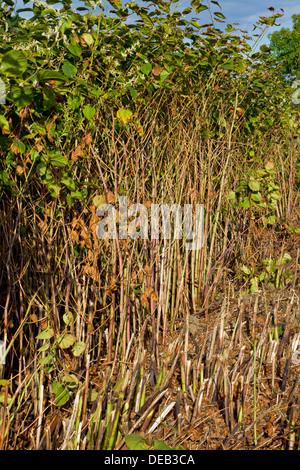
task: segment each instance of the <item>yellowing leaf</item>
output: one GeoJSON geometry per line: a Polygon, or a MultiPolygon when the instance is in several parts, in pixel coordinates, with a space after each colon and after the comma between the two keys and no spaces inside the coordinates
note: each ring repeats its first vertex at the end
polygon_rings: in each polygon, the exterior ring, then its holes
{"type": "Polygon", "coordinates": [[[58,342],[59,346],[63,349],[69,348],[71,346],[75,343],[76,339],[73,335],[69,334],[67,334],[59,338],[58,342]]]}
{"type": "Polygon", "coordinates": [[[94,41],[92,35],[88,33],[84,33],[82,36],[82,38],[88,46],[91,46],[92,45],[94,41]]]}
{"type": "Polygon", "coordinates": [[[133,114],[132,111],[121,108],[117,111],[117,115],[118,119],[120,119],[125,126],[130,120],[133,114]]]}
{"type": "Polygon", "coordinates": [[[73,314],[70,311],[66,312],[63,316],[63,321],[64,321],[66,325],[70,325],[73,324],[74,318],[73,319],[73,314]]]}
{"type": "Polygon", "coordinates": [[[85,349],[85,343],[81,341],[77,341],[75,345],[72,351],[73,351],[74,356],[76,356],[76,357],[83,353],[85,349]]]}
{"type": "Polygon", "coordinates": [[[100,205],[106,204],[106,197],[103,195],[98,195],[93,198],[93,204],[97,207],[102,206],[100,205]]]}

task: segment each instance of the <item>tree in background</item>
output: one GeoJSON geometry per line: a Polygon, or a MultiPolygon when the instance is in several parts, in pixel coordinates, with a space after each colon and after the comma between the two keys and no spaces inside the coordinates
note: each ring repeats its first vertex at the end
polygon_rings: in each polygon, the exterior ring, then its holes
{"type": "Polygon", "coordinates": [[[292,14],[293,25],[293,29],[291,30],[287,28],[282,28],[278,31],[276,31],[269,35],[270,42],[270,46],[273,51],[276,58],[279,61],[282,68],[282,73],[288,77],[286,78],[300,78],[300,14],[292,14]]]}

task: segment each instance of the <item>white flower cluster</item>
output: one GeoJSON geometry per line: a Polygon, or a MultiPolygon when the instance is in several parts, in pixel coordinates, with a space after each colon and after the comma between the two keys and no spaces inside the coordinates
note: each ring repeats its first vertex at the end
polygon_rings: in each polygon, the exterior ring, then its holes
{"type": "Polygon", "coordinates": [[[127,87],[129,85],[135,85],[138,81],[138,77],[135,77],[128,79],[125,81],[124,82],[124,87],[127,87]]]}
{"type": "Polygon", "coordinates": [[[140,44],[140,41],[138,40],[130,47],[125,50],[126,51],[121,52],[121,56],[124,58],[128,57],[126,56],[131,56],[136,50],[140,44]]]}
{"type": "Polygon", "coordinates": [[[110,52],[110,49],[106,48],[107,47],[103,47],[98,51],[102,54],[107,54],[105,53],[110,52]]]}
{"type": "MultiPolygon", "coordinates": [[[[21,51],[27,50],[31,50],[34,48],[36,48],[37,52],[38,50],[42,50],[44,49],[38,46],[40,46],[40,42],[36,40],[32,40],[30,43],[26,42],[20,42],[17,48],[17,50],[23,50],[21,51]]],[[[15,47],[14,49],[16,49],[15,47]]]]}
{"type": "Polygon", "coordinates": [[[53,36],[57,36],[57,35],[59,32],[61,25],[61,21],[59,21],[59,23],[53,28],[49,28],[47,32],[48,33],[44,33],[45,36],[49,37],[53,36]]]}
{"type": "Polygon", "coordinates": [[[97,0],[94,2],[91,0],[90,0],[90,4],[93,9],[96,10],[96,7],[102,7],[102,0],[97,0]]]}

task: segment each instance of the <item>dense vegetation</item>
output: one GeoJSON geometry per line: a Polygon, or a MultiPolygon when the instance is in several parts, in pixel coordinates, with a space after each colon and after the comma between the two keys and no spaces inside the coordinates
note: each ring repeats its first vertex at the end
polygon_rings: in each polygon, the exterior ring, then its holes
{"type": "Polygon", "coordinates": [[[61,10],[54,9],[55,1],[34,2],[29,19],[22,18],[23,10],[15,11],[11,0],[0,1],[0,77],[6,88],[5,103],[0,104],[0,191],[1,195],[0,230],[0,338],[5,342],[7,355],[0,379],[0,449],[107,449],[163,447],[198,449],[300,448],[300,432],[297,411],[299,392],[299,262],[299,195],[300,169],[299,146],[299,106],[292,97],[295,90],[283,76],[281,67],[269,46],[258,44],[262,35],[281,15],[271,10],[271,16],[258,18],[255,52],[249,45],[249,35],[226,22],[218,2],[211,1],[211,24],[201,24],[201,12],[209,8],[197,0],[180,13],[174,1],[153,0],[149,6],[110,1],[112,11],[107,15],[100,2],[86,1],[73,12],[70,0],[63,0],[61,10]],[[204,247],[198,251],[186,251],[184,240],[98,239],[96,207],[107,201],[118,209],[118,196],[125,194],[132,203],[204,204],[205,217],[204,247]]]}
{"type": "Polygon", "coordinates": [[[293,26],[292,30],[286,28],[282,28],[278,31],[275,31],[269,35],[270,39],[270,47],[278,61],[278,65],[282,67],[283,74],[289,78],[300,78],[300,13],[292,15],[293,26]]]}

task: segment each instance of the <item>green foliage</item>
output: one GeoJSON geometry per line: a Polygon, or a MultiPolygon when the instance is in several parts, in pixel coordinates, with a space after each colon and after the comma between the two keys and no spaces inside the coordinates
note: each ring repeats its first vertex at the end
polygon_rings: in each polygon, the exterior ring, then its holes
{"type": "Polygon", "coordinates": [[[183,446],[179,446],[178,449],[173,448],[168,446],[164,441],[156,439],[152,441],[145,438],[143,436],[136,433],[133,433],[125,437],[125,441],[130,450],[149,450],[151,449],[159,451],[168,450],[184,450],[183,446]]]}
{"type": "MultiPolygon", "coordinates": [[[[81,184],[85,177],[86,163],[70,160],[69,155],[84,136],[83,125],[95,130],[112,112],[124,126],[117,125],[115,132],[123,132],[123,126],[130,132],[133,127],[141,138],[144,130],[138,114],[163,93],[171,97],[176,93],[186,101],[189,96],[210,103],[209,117],[203,118],[201,134],[204,138],[222,138],[229,124],[234,106],[236,89],[241,91],[234,130],[237,139],[244,134],[254,136],[267,130],[271,132],[280,122],[288,105],[278,108],[286,95],[286,90],[268,61],[271,56],[268,48],[262,47],[259,53],[253,54],[244,38],[209,26],[205,31],[196,18],[187,21],[184,16],[194,10],[199,15],[208,8],[200,2],[191,2],[191,7],[181,12],[171,10],[172,3],[156,2],[151,10],[133,3],[111,2],[113,15],[107,16],[102,8],[99,15],[71,10],[69,1],[62,1],[62,10],[56,10],[52,4],[48,8],[36,2],[29,10],[32,16],[29,20],[20,17],[21,12],[10,10],[2,2],[0,26],[1,47],[0,52],[0,76],[7,86],[7,106],[2,108],[0,123],[4,135],[1,142],[2,150],[7,153],[16,140],[23,143],[22,163],[16,152],[2,163],[0,174],[1,192],[12,189],[17,182],[16,192],[20,191],[24,181],[24,174],[30,173],[27,185],[41,185],[47,188],[49,196],[60,199],[70,207],[87,195],[81,184]],[[11,171],[19,165],[23,168],[16,183],[11,171]],[[139,20],[130,25],[127,19],[133,12],[139,20]],[[36,150],[36,141],[43,150],[32,160],[36,150]],[[23,122],[16,136],[14,129],[18,128],[18,122],[23,122]],[[11,32],[10,41],[6,40],[8,28],[11,32]],[[266,82],[264,78],[267,72],[271,78],[266,82]]],[[[223,13],[213,12],[218,21],[224,21],[223,13]]],[[[259,24],[268,24],[268,18],[261,18],[259,24]]],[[[88,7],[94,3],[85,2],[88,7]]]]}
{"type": "Polygon", "coordinates": [[[230,192],[228,196],[231,201],[238,204],[239,209],[250,210],[252,218],[262,218],[264,225],[274,225],[277,219],[276,210],[278,201],[281,199],[280,189],[276,179],[276,173],[273,163],[267,162],[264,169],[257,169],[250,172],[247,178],[241,181],[235,192],[230,192]]]}
{"type": "MultiPolygon", "coordinates": [[[[133,363],[133,348],[144,341],[137,332],[141,329],[147,341],[161,336],[160,328],[143,327],[149,307],[154,320],[157,299],[164,299],[161,312],[163,335],[174,326],[182,304],[191,303],[194,311],[210,302],[225,275],[240,266],[231,241],[254,221],[259,228],[275,229],[279,223],[279,206],[298,199],[280,196],[280,173],[286,188],[295,175],[289,140],[299,138],[298,108],[290,101],[294,89],[284,82],[267,45],[254,54],[247,42],[250,37],[229,24],[223,32],[213,25],[226,20],[221,12],[211,12],[214,24],[201,24],[201,13],[209,8],[200,1],[194,1],[182,12],[177,11],[175,2],[155,0],[149,6],[112,0],[109,15],[98,4],[97,12],[89,12],[96,4],[87,0],[73,12],[70,0],[61,0],[61,10],[55,9],[55,1],[35,2],[28,9],[32,17],[26,20],[10,0],[0,1],[0,77],[6,87],[6,104],[0,104],[0,191],[4,212],[1,230],[3,258],[2,292],[15,288],[2,301],[8,313],[5,329],[16,342],[12,314],[24,319],[24,306],[33,292],[39,295],[34,310],[45,311],[45,319],[33,314],[20,344],[23,348],[16,362],[23,366],[15,375],[19,392],[23,373],[28,374],[37,363],[38,381],[51,396],[51,406],[72,407],[73,392],[78,393],[78,410],[74,443],[76,449],[80,422],[90,444],[111,450],[127,431],[132,405],[138,410],[144,405],[149,387],[144,371],[140,371],[140,383],[123,374],[133,363]],[[207,203],[207,250],[203,250],[203,257],[182,255],[180,242],[161,254],[159,244],[142,250],[137,240],[132,250],[128,240],[101,243],[96,236],[95,207],[114,198],[117,193],[128,195],[131,200],[159,201],[162,197],[185,203],[191,200],[207,203]],[[98,443],[91,443],[93,420],[86,402],[95,398],[95,389],[79,396],[84,375],[72,373],[88,363],[89,353],[99,367],[107,363],[105,377],[100,374],[102,393],[97,405],[98,443]],[[282,159],[282,174],[266,162],[282,159]],[[276,149],[279,141],[282,154],[269,156],[269,149],[276,149]],[[129,382],[131,391],[126,402],[123,397],[129,382]],[[120,378],[111,391],[111,383],[120,372],[120,378]],[[229,191],[230,205],[223,196],[229,191]],[[185,17],[191,12],[194,16],[189,22],[185,17]]],[[[264,281],[280,287],[290,277],[288,256],[284,255],[279,261],[273,256],[253,267],[244,262],[241,277],[254,292],[264,281]]],[[[162,440],[151,441],[132,433],[125,440],[130,449],[170,450],[162,440]]],[[[161,368],[156,378],[156,388],[165,381],[167,368],[162,355],[161,368]]],[[[259,28],[273,24],[279,14],[256,22],[259,28]]],[[[29,412],[28,419],[40,424],[42,411],[37,419],[29,412]]],[[[289,230],[295,235],[299,229],[294,221],[289,230]]],[[[182,389],[188,383],[182,366],[182,389]]],[[[44,404],[41,399],[33,411],[39,411],[44,404]]]]}
{"type": "MultiPolygon", "coordinates": [[[[43,340],[45,341],[38,351],[43,352],[48,351],[47,355],[43,355],[39,360],[39,362],[49,374],[55,367],[58,357],[58,350],[64,350],[70,348],[74,357],[77,357],[84,353],[85,349],[85,343],[81,341],[77,341],[76,337],[72,334],[68,332],[66,327],[56,338],[54,335],[54,331],[52,327],[48,326],[35,338],[38,340],[43,340]]],[[[71,321],[71,317],[70,312],[63,316],[64,321],[67,326],[72,324],[71,321]]]]}
{"type": "Polygon", "coordinates": [[[138,434],[131,434],[125,438],[126,445],[128,446],[130,450],[147,450],[147,446],[144,444],[146,441],[144,437],[138,434]]]}
{"type": "Polygon", "coordinates": [[[292,30],[286,28],[282,28],[278,31],[275,31],[269,36],[270,40],[270,46],[278,62],[280,63],[282,72],[285,75],[300,78],[300,14],[292,14],[293,26],[292,30]]]}
{"type": "Polygon", "coordinates": [[[243,274],[245,278],[250,284],[249,292],[253,293],[257,292],[262,284],[265,283],[269,286],[278,289],[282,287],[286,283],[291,281],[293,276],[292,270],[286,270],[286,266],[292,259],[289,253],[284,253],[283,256],[276,260],[271,258],[263,260],[262,264],[257,266],[253,269],[243,265],[241,269],[243,274]]]}
{"type": "Polygon", "coordinates": [[[52,385],[52,392],[55,396],[55,403],[59,406],[63,406],[70,399],[70,395],[68,390],[63,387],[59,382],[55,381],[54,381],[52,385]]]}
{"type": "Polygon", "coordinates": [[[8,75],[17,76],[22,76],[25,71],[27,67],[27,59],[25,54],[21,51],[11,50],[3,55],[1,64],[1,68],[5,75],[10,76],[8,75]]]}

